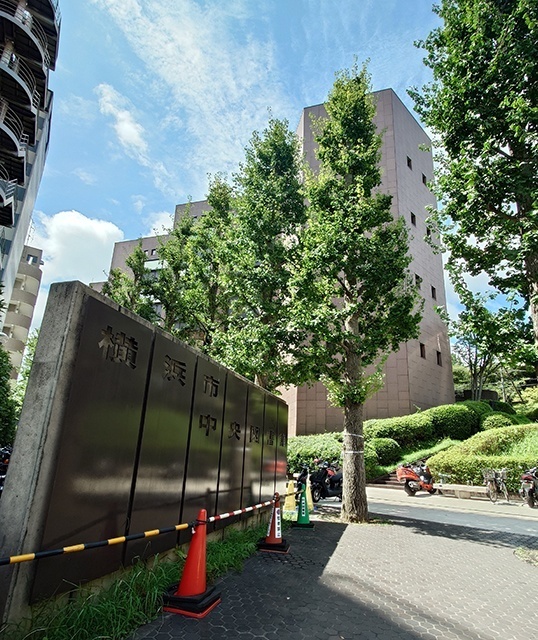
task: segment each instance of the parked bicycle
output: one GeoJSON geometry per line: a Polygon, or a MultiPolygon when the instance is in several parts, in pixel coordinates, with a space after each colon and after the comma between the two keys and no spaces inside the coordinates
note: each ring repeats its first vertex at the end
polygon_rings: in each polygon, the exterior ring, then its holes
{"type": "Polygon", "coordinates": [[[494,503],[495,503],[500,495],[504,496],[505,500],[509,503],[509,496],[506,484],[507,468],[497,470],[493,469],[487,469],[483,471],[484,483],[486,487],[486,493],[489,499],[494,503]]]}

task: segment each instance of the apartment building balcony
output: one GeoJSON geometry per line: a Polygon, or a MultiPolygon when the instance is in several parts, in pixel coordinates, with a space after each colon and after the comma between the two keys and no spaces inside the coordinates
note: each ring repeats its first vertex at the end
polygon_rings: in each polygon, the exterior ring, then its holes
{"type": "MultiPolygon", "coordinates": [[[[4,326],[9,325],[21,327],[21,333],[25,330],[27,335],[31,325],[32,319],[32,315],[28,316],[22,313],[14,311],[7,311],[4,322],[4,326]]],[[[33,308],[32,311],[33,314],[33,308]]]]}
{"type": "MultiPolygon", "coordinates": [[[[17,42],[17,49],[22,57],[38,62],[46,69],[53,68],[56,53],[58,33],[56,33],[56,44],[50,44],[47,34],[38,17],[31,10],[37,11],[34,5],[41,4],[36,2],[24,5],[16,0],[0,0],[0,19],[4,19],[4,37],[17,42]],[[51,49],[55,57],[51,59],[51,49]]],[[[52,4],[48,2],[42,6],[48,7],[50,12],[53,8],[52,4]]],[[[56,29],[52,29],[53,34],[56,29]]],[[[51,31],[49,24],[49,32],[51,31]]]]}
{"type": "MultiPolygon", "coordinates": [[[[41,104],[41,93],[38,89],[38,84],[36,76],[27,63],[17,53],[14,45],[11,41],[4,45],[0,45],[0,90],[5,99],[12,105],[16,104],[30,111],[35,117],[41,104]]],[[[43,78],[41,82],[41,91],[44,91],[45,83],[43,78]]]]}
{"type": "Polygon", "coordinates": [[[14,222],[14,200],[16,185],[16,180],[10,179],[9,174],[4,166],[0,163],[0,226],[12,226],[14,222]]]}
{"type": "Polygon", "coordinates": [[[50,60],[49,68],[54,70],[57,57],[61,23],[61,12],[59,6],[59,0],[27,0],[27,4],[29,9],[38,19],[45,32],[47,37],[50,60]]]}
{"type": "Polygon", "coordinates": [[[19,157],[24,157],[27,149],[29,139],[28,135],[24,130],[24,125],[22,120],[10,106],[7,100],[0,96],[0,140],[1,146],[16,154],[19,157]],[[2,137],[7,138],[7,140],[1,140],[2,137]]]}

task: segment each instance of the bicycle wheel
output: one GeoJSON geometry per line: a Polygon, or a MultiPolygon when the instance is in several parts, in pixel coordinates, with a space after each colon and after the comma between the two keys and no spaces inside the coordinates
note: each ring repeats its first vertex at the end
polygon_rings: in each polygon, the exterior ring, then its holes
{"type": "Polygon", "coordinates": [[[488,480],[486,486],[486,493],[491,502],[495,503],[497,500],[498,496],[497,487],[494,481],[492,480],[488,480]]]}

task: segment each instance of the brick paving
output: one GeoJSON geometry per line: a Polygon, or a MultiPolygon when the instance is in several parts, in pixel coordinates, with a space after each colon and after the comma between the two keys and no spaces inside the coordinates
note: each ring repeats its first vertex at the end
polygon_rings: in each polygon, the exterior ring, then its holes
{"type": "Polygon", "coordinates": [[[293,529],[285,532],[291,551],[286,555],[259,552],[247,561],[241,574],[231,573],[216,583],[223,600],[205,619],[197,620],[166,613],[139,629],[129,640],[201,640],[224,639],[307,640],[375,639],[386,640],[527,640],[538,636],[538,616],[536,612],[536,586],[538,568],[515,557],[514,550],[520,546],[538,550],[538,527],[536,536],[516,535],[392,516],[377,524],[349,525],[313,518],[315,530],[293,529]]]}

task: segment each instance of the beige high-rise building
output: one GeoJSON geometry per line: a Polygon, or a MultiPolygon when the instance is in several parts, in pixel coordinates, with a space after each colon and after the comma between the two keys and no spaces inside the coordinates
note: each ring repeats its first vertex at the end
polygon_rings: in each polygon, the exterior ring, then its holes
{"type": "MultiPolygon", "coordinates": [[[[446,305],[442,256],[433,250],[428,240],[438,243],[426,225],[427,206],[436,207],[436,199],[427,186],[433,175],[433,162],[431,152],[420,149],[430,145],[430,140],[422,128],[391,88],[373,93],[378,109],[374,120],[379,132],[383,133],[381,168],[382,172],[382,191],[392,195],[392,214],[404,218],[410,231],[411,270],[420,286],[424,301],[424,312],[420,327],[420,337],[401,346],[399,351],[390,355],[385,365],[385,383],[383,388],[365,403],[364,419],[390,417],[409,414],[421,409],[454,402],[454,392],[449,342],[447,329],[434,307],[446,305]]],[[[294,387],[283,390],[283,397],[289,405],[289,435],[310,434],[342,429],[343,415],[341,409],[329,405],[325,388],[320,382],[310,387],[294,387]]],[[[314,171],[318,165],[315,150],[316,146],[311,127],[311,115],[318,118],[326,117],[324,104],[304,108],[297,131],[302,142],[304,155],[314,171]]]]}
{"type": "MultiPolygon", "coordinates": [[[[410,232],[411,270],[420,286],[424,301],[424,312],[420,327],[420,337],[401,346],[399,351],[390,355],[385,365],[385,385],[377,394],[368,400],[365,406],[365,418],[381,418],[410,414],[417,410],[454,402],[454,393],[449,342],[446,327],[434,308],[445,305],[444,275],[441,255],[435,252],[427,240],[438,243],[426,226],[427,206],[436,207],[436,199],[427,186],[433,175],[432,154],[420,149],[431,144],[428,136],[391,88],[373,93],[378,107],[375,121],[379,131],[383,133],[381,166],[382,180],[381,190],[392,195],[392,215],[404,217],[410,232]]],[[[289,406],[289,435],[311,434],[342,429],[343,415],[341,409],[329,405],[325,388],[320,382],[310,387],[282,389],[283,397],[289,406]]],[[[297,131],[301,140],[305,157],[315,171],[318,165],[310,117],[326,117],[324,104],[304,108],[297,131]]],[[[128,270],[124,261],[140,241],[117,242],[111,266],[128,270]]],[[[205,200],[175,206],[175,224],[188,211],[191,216],[198,217],[209,207],[205,200]]],[[[157,238],[143,238],[142,247],[148,257],[148,269],[157,264],[157,238]]]]}

